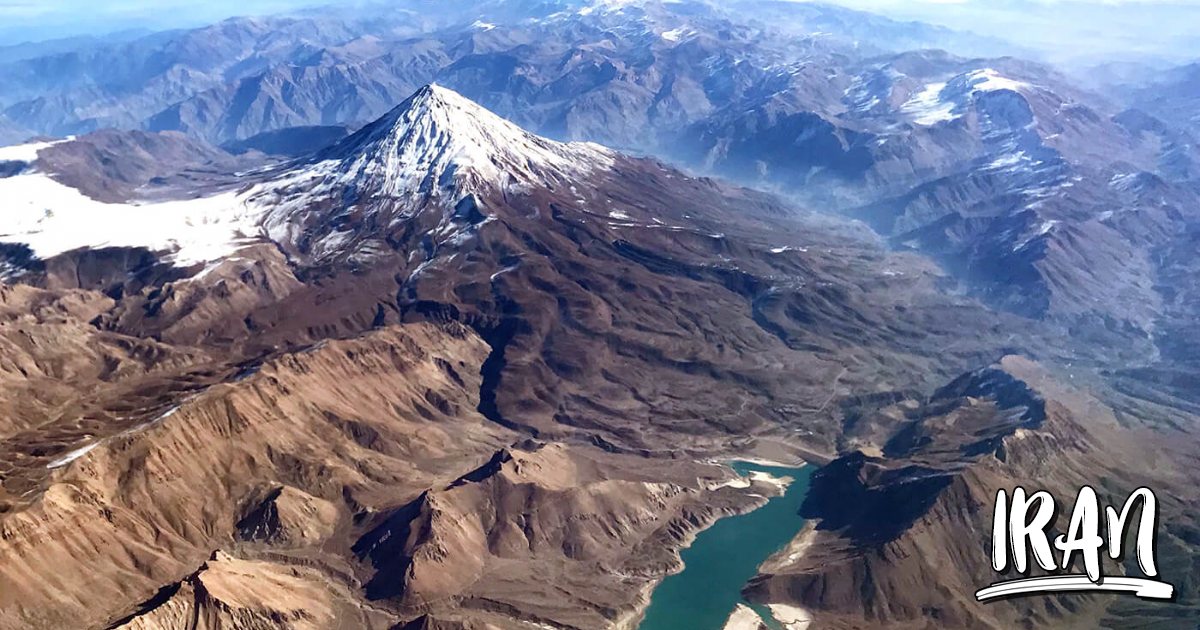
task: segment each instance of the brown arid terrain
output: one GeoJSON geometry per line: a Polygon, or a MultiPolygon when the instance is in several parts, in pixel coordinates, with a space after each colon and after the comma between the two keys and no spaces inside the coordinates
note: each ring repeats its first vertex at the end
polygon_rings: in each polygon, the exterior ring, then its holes
{"type": "Polygon", "coordinates": [[[211,627],[320,627],[389,625],[414,614],[477,608],[482,619],[507,612],[594,627],[636,606],[648,581],[678,564],[671,551],[695,528],[762,499],[719,485],[730,474],[722,468],[609,454],[599,449],[528,442],[476,412],[485,343],[457,323],[393,326],[264,362],[257,370],[206,388],[155,418],[47,463],[36,479],[6,474],[5,483],[40,483],[39,491],[6,501],[3,574],[5,627],[60,627],[73,623],[173,628],[176,619],[195,618],[211,627]],[[579,601],[562,601],[568,592],[581,593],[579,601]],[[59,571],[66,566],[88,567],[86,571],[59,571]]]}
{"type": "Polygon", "coordinates": [[[711,461],[751,456],[822,463],[803,511],[815,525],[764,566],[746,592],[753,601],[804,608],[824,627],[1009,627],[1024,620],[1067,626],[1121,625],[1124,616],[1195,619],[1197,529],[1188,510],[1195,492],[1194,417],[1171,402],[1097,393],[1110,379],[1149,380],[1098,371],[1102,362],[1139,348],[1088,346],[1054,323],[990,310],[961,293],[937,266],[914,253],[890,251],[859,225],[807,213],[779,199],[587,144],[561,144],[530,135],[443,87],[425,87],[391,113],[309,158],[254,167],[173,136],[100,134],[46,148],[20,177],[51,177],[99,202],[148,202],[187,190],[227,196],[258,230],[238,232],[236,252],[195,262],[182,239],[170,249],[98,243],[41,257],[8,236],[0,308],[0,628],[634,628],[657,580],[681,568],[678,550],[715,519],[759,507],[776,488],[765,483],[733,484],[734,472],[711,461]],[[1030,479],[1063,492],[1089,479],[1118,494],[1148,482],[1164,497],[1163,563],[1185,606],[1147,612],[1102,598],[1027,599],[981,606],[972,593],[990,581],[987,536],[994,490],[1030,479]],[[95,166],[135,145],[149,158],[117,174],[95,166]],[[179,170],[166,173],[159,161],[178,151],[179,170]]]}
{"type": "MultiPolygon", "coordinates": [[[[1061,383],[1042,366],[1011,355],[995,365],[960,378],[924,401],[901,401],[886,407],[856,411],[866,422],[884,416],[901,419],[905,426],[881,444],[864,438],[857,448],[818,471],[802,511],[816,523],[767,562],[746,593],[755,601],[803,604],[815,627],[858,628],[874,625],[901,628],[1124,627],[1177,628],[1197,616],[1197,552],[1191,544],[1200,528],[1188,497],[1196,483],[1195,437],[1181,431],[1154,432],[1081,389],[1061,383]],[[1091,595],[1038,596],[981,604],[975,601],[974,590],[1001,579],[990,567],[992,512],[996,490],[1020,486],[1046,490],[1068,502],[1083,485],[1091,485],[1119,506],[1130,492],[1143,486],[1155,489],[1160,501],[1159,561],[1178,589],[1176,602],[1156,604],[1091,595]]],[[[1123,564],[1105,564],[1107,576],[1138,571],[1131,552],[1123,564]]],[[[1065,519],[1055,529],[1064,532],[1065,519]]]]}

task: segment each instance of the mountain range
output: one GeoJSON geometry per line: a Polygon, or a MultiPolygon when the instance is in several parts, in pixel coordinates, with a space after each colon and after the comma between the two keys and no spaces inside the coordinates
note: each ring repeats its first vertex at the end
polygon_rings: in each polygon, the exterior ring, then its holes
{"type": "Polygon", "coordinates": [[[386,18],[349,20],[334,11],[299,18],[235,19],[208,28],[143,38],[77,53],[16,61],[3,72],[18,79],[4,93],[7,126],[57,136],[113,125],[177,131],[234,149],[305,153],[362,125],[431,80],[447,85],[531,130],[559,139],[592,141],[644,154],[662,155],[691,168],[795,195],[807,206],[840,209],[897,242],[932,255],[990,304],[1023,314],[1126,323],[1148,334],[1156,317],[1150,250],[1167,245],[1160,239],[1126,233],[1119,210],[1172,215],[1153,219],[1161,231],[1178,234],[1191,221],[1185,209],[1194,205],[1197,152],[1192,137],[1170,108],[1131,95],[1136,111],[1078,88],[1053,69],[1010,58],[981,59],[908,49],[981,39],[823,5],[775,3],[753,12],[695,2],[586,5],[500,2],[493,5],[447,6],[433,20],[417,10],[380,12],[386,18]],[[1102,242],[1103,253],[1078,251],[1080,240],[1102,242]],[[1120,187],[1139,178],[1166,179],[1160,185],[1120,187]],[[1134,269],[1113,268],[1132,257],[1134,269]]]}
{"type": "Polygon", "coordinates": [[[743,593],[749,602],[801,607],[819,627],[1181,627],[1199,619],[1196,424],[1200,180],[1187,69],[1100,92],[995,40],[818,4],[525,1],[406,3],[317,10],[2,57],[0,147],[0,381],[0,628],[121,627],[635,628],[657,582],[682,567],[678,551],[717,519],[757,508],[781,490],[759,478],[739,478],[722,462],[750,458],[820,465],[801,511],[811,525],[764,564],[743,593]],[[1066,594],[979,604],[972,593],[994,577],[987,556],[994,491],[1033,480],[1065,495],[1090,482],[1117,496],[1148,484],[1163,498],[1160,560],[1179,597],[1167,604],[1066,594]]]}

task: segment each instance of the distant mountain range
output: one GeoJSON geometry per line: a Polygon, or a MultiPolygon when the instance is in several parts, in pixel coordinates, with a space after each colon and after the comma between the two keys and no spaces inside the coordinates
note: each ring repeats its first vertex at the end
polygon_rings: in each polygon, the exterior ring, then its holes
{"type": "Polygon", "coordinates": [[[7,66],[3,134],[71,135],[110,125],[182,132],[238,151],[255,148],[300,155],[383,113],[422,84],[437,80],[538,133],[669,157],[697,169],[794,194],[814,206],[831,207],[861,218],[896,243],[931,253],[992,303],[1023,314],[1100,320],[1149,332],[1158,313],[1149,250],[1164,244],[1121,223],[1132,209],[1155,215],[1158,235],[1180,232],[1195,196],[1198,153],[1189,133],[1186,68],[1163,79],[1179,88],[1149,88],[1130,97],[1141,111],[1125,113],[1113,101],[1082,90],[1051,69],[1009,58],[975,60],[938,52],[891,52],[944,45],[968,53],[1001,49],[1001,45],[955,32],[819,4],[778,2],[745,6],[650,2],[630,3],[543,2],[440,5],[438,12],[423,12],[419,1],[371,18],[349,18],[334,9],[298,18],[233,19],[214,26],[11,62],[7,66]],[[1153,178],[1155,183],[1098,192],[1138,178],[1153,178]]]}
{"type": "MultiPolygon", "coordinates": [[[[207,28],[152,34],[128,41],[52,47],[47,54],[12,55],[0,68],[6,82],[0,101],[9,124],[41,134],[62,135],[111,126],[185,130],[218,142],[241,140],[262,132],[300,125],[360,123],[373,119],[422,83],[459,77],[463,90],[475,96],[500,87],[501,76],[471,79],[469,73],[516,64],[540,66],[539,75],[526,78],[541,91],[584,86],[576,82],[622,80],[597,74],[584,79],[589,64],[628,66],[636,57],[648,54],[666,57],[653,71],[668,77],[679,60],[666,53],[676,42],[661,38],[662,32],[686,40],[699,33],[712,40],[708,45],[740,50],[738,62],[762,66],[833,49],[854,53],[943,46],[969,53],[1003,51],[1002,45],[918,23],[902,23],[827,5],[775,3],[748,21],[733,18],[752,14],[732,5],[654,2],[589,5],[583,2],[438,3],[410,0],[378,10],[330,10],[293,18],[235,18],[207,28]],[[573,47],[581,57],[568,67],[553,69],[573,47]],[[616,45],[614,50],[596,49],[594,43],[607,39],[616,45]]],[[[650,71],[636,63],[628,69],[635,73],[650,71]]]]}

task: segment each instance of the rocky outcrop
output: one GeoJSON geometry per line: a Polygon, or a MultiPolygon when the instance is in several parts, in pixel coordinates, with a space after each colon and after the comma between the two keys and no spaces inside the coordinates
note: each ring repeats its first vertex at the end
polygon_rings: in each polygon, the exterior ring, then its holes
{"type": "Polygon", "coordinates": [[[166,587],[160,593],[160,601],[151,602],[132,617],[118,622],[112,627],[127,630],[319,630],[337,626],[338,610],[331,601],[330,589],[321,576],[312,571],[284,567],[265,562],[240,560],[218,551],[198,571],[179,583],[166,587]]]}
{"type": "Polygon", "coordinates": [[[319,541],[332,523],[331,505],[343,517],[383,509],[398,497],[413,496],[435,479],[453,479],[462,460],[484,461],[506,435],[474,413],[478,366],[486,352],[484,344],[460,328],[419,325],[381,331],[358,340],[338,342],[268,362],[238,381],[214,387],[128,433],[93,442],[83,454],[53,471],[38,500],[2,515],[0,551],[0,606],[10,627],[53,627],[71,619],[97,625],[193,569],[216,548],[232,543],[243,515],[237,512],[268,484],[281,482],[312,497],[289,496],[275,502],[281,528],[274,531],[296,542],[319,541]],[[94,587],[84,588],[72,581],[85,574],[94,587]],[[64,566],[86,567],[76,572],[61,571],[64,566]]]}
{"type": "Polygon", "coordinates": [[[337,507],[332,503],[286,485],[270,490],[265,498],[253,504],[253,508],[237,522],[237,537],[243,540],[266,543],[273,546],[311,546],[320,544],[333,534],[339,515],[337,507]]]}
{"type": "MultiPolygon", "coordinates": [[[[1121,428],[1112,410],[1092,396],[1058,382],[1040,366],[1010,356],[996,366],[958,379],[921,406],[904,413],[913,425],[902,440],[885,448],[886,456],[873,457],[857,452],[846,455],[817,472],[801,512],[816,524],[766,563],[746,591],[753,600],[803,606],[821,627],[968,628],[1053,627],[1123,627],[1123,602],[1105,597],[1081,595],[1018,598],[982,604],[974,600],[975,591],[1001,578],[991,568],[991,520],[997,490],[1019,487],[1048,491],[1068,503],[1082,485],[1093,485],[1119,503],[1138,486],[1156,487],[1159,497],[1183,480],[1155,470],[1135,435],[1121,428]]],[[[1156,608],[1143,602],[1135,614],[1147,618],[1194,615],[1196,609],[1156,608]]],[[[1195,521],[1181,504],[1164,508],[1164,521],[1191,528],[1195,521]]],[[[1170,577],[1184,584],[1193,579],[1193,570],[1181,570],[1170,577]]],[[[1109,575],[1126,572],[1114,562],[1103,569],[1109,575]]],[[[1150,458],[1162,462],[1179,456],[1160,452],[1150,458]]]]}
{"type": "Polygon", "coordinates": [[[444,487],[432,489],[395,511],[356,543],[355,553],[371,562],[377,571],[365,585],[368,598],[391,598],[408,610],[450,615],[457,608],[488,613],[509,611],[528,621],[571,627],[607,627],[642,605],[646,590],[660,577],[679,568],[677,550],[696,529],[706,526],[721,515],[754,507],[761,499],[729,487],[712,491],[698,479],[713,472],[697,464],[675,464],[607,454],[595,449],[529,442],[497,452],[489,462],[444,487]],[[607,575],[621,576],[616,582],[600,577],[607,575]]]}
{"type": "Polygon", "coordinates": [[[91,133],[71,141],[56,144],[39,153],[37,167],[54,174],[56,180],[98,201],[117,203],[126,201],[155,188],[192,189],[213,187],[220,184],[231,185],[237,181],[231,174],[259,165],[260,161],[253,156],[238,158],[203,142],[176,132],[155,133],[106,129],[91,133]]]}

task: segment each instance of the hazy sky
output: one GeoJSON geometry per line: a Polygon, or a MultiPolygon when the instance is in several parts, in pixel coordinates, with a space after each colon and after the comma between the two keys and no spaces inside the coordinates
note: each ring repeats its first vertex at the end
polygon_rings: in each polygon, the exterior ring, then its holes
{"type": "MultiPolygon", "coordinates": [[[[1186,61],[1200,56],[1200,0],[824,0],[831,3],[877,12],[896,18],[921,20],[1006,39],[1042,51],[1052,60],[1095,59],[1102,56],[1186,61]]],[[[306,6],[335,3],[334,0],[0,0],[0,44],[87,34],[100,34],[131,28],[160,29],[204,24],[234,15],[266,14],[306,6]]]]}
{"type": "Polygon", "coordinates": [[[36,0],[0,0],[0,43],[13,43],[89,34],[95,35],[133,28],[163,29],[203,24],[236,15],[266,14],[314,4],[329,4],[314,0],[36,0]]]}
{"type": "Polygon", "coordinates": [[[201,2],[194,0],[0,0],[0,18],[28,23],[49,17],[69,18],[82,24],[93,18],[105,21],[112,19],[141,19],[166,20],[190,16],[227,17],[238,13],[281,10],[291,6],[306,4],[298,0],[205,0],[201,2]]]}
{"type": "Polygon", "coordinates": [[[1086,64],[1091,61],[1112,59],[1181,62],[1200,59],[1200,0],[830,0],[838,4],[886,14],[891,17],[921,20],[1008,40],[1041,51],[1047,59],[1065,64],[1086,64]]]}

